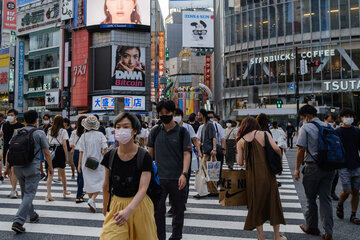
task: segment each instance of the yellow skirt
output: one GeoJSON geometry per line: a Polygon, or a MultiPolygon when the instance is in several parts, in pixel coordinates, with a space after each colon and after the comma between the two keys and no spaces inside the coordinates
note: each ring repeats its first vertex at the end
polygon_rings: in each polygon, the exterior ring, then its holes
{"type": "Polygon", "coordinates": [[[143,200],[134,211],[133,211],[128,220],[125,224],[119,227],[113,218],[114,214],[124,209],[129,205],[133,198],[123,198],[115,196],[112,197],[110,206],[110,210],[107,214],[104,222],[100,237],[101,240],[157,240],[157,231],[154,216],[154,207],[151,199],[147,195],[143,200]]]}

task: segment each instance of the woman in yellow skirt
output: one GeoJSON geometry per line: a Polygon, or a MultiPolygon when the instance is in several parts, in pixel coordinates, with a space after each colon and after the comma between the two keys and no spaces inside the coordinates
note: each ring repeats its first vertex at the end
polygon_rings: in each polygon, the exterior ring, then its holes
{"type": "Polygon", "coordinates": [[[129,113],[121,113],[114,119],[115,131],[115,138],[119,143],[119,147],[107,153],[104,158],[101,164],[105,166],[106,172],[103,188],[103,213],[106,217],[103,226],[100,237],[101,240],[157,240],[157,233],[154,215],[154,207],[152,201],[146,194],[151,179],[152,161],[151,156],[145,151],[137,146],[134,141],[135,137],[141,130],[141,125],[137,117],[129,113]],[[138,155],[144,160],[141,169],[137,166],[137,159],[138,155]],[[109,188],[112,196],[108,207],[110,195],[109,188]]]}

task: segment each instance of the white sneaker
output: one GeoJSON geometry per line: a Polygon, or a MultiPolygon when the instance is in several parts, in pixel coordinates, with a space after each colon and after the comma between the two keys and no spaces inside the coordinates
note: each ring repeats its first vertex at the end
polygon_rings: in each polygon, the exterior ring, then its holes
{"type": "Polygon", "coordinates": [[[88,203],[88,207],[89,206],[92,213],[96,213],[96,206],[95,202],[91,199],[89,199],[87,203],[88,203]]]}
{"type": "Polygon", "coordinates": [[[12,190],[8,196],[8,198],[13,199],[17,199],[18,197],[18,193],[15,189],[14,191],[12,190]]]}

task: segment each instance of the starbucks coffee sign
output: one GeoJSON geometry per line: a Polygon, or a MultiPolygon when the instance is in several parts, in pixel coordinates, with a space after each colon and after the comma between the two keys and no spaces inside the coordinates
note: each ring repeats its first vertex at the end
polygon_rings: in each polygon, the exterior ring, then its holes
{"type": "MultiPolygon", "coordinates": [[[[293,60],[296,58],[295,53],[287,53],[285,54],[273,55],[261,57],[253,58],[250,59],[250,64],[265,63],[277,62],[280,61],[293,60]]],[[[301,58],[304,59],[320,57],[320,58],[325,57],[335,56],[335,49],[327,49],[329,50],[325,50],[305,51],[300,53],[301,58]]]]}

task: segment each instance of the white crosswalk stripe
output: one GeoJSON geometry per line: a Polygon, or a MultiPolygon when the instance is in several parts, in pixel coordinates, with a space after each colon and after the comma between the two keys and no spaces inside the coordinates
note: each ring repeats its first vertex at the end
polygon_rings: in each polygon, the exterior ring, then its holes
{"type": "MultiPolygon", "coordinates": [[[[35,224],[26,223],[24,227],[29,234],[41,234],[45,239],[60,237],[64,238],[69,237],[76,237],[76,239],[98,239],[101,229],[104,217],[101,213],[102,199],[102,194],[97,198],[98,213],[94,214],[90,212],[86,203],[78,204],[74,202],[77,188],[76,181],[68,180],[68,188],[72,193],[67,199],[63,199],[61,183],[54,183],[52,187],[52,194],[56,201],[52,202],[45,202],[46,190],[46,182],[40,181],[38,192],[34,201],[34,205],[37,212],[40,216],[40,222],[35,224]]],[[[183,239],[194,240],[203,240],[207,239],[228,240],[232,239],[243,240],[248,239],[253,240],[257,239],[256,231],[243,231],[243,229],[247,213],[246,207],[234,207],[228,208],[220,206],[217,199],[213,198],[207,198],[199,200],[192,198],[196,193],[194,189],[194,177],[190,182],[191,186],[185,218],[183,239]]],[[[284,161],[284,174],[278,177],[278,181],[282,183],[282,187],[279,189],[285,218],[287,225],[281,227],[281,232],[290,239],[296,239],[296,234],[302,234],[298,225],[303,223],[304,218],[288,164],[286,158],[284,161]]],[[[0,233],[10,237],[14,234],[10,231],[13,218],[21,201],[20,199],[12,199],[6,198],[10,191],[10,183],[8,179],[0,187],[0,233]]],[[[264,226],[264,230],[267,238],[272,238],[272,228],[267,222],[264,226]]],[[[173,219],[166,217],[167,230],[171,231],[171,220],[173,219]]],[[[71,176],[71,172],[68,168],[66,172],[69,180],[71,176]]]]}

